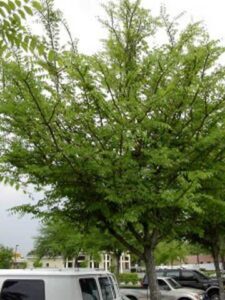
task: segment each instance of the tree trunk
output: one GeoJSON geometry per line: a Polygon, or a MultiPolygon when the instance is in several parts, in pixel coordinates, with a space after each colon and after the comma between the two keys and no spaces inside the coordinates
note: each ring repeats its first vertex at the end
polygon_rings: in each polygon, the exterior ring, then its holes
{"type": "Polygon", "coordinates": [[[160,296],[158,288],[156,273],[155,267],[155,263],[153,251],[152,249],[148,248],[149,249],[145,249],[145,258],[146,274],[148,278],[148,287],[150,291],[150,299],[153,300],[159,300],[160,298],[160,296]]]}
{"type": "Polygon", "coordinates": [[[74,268],[78,268],[79,267],[78,262],[78,255],[74,257],[74,268]]]}
{"type": "Polygon", "coordinates": [[[219,249],[215,244],[212,249],[213,254],[214,262],[216,273],[217,278],[219,286],[220,300],[225,300],[225,293],[223,285],[223,281],[222,279],[220,267],[219,262],[219,249]]]}
{"type": "Polygon", "coordinates": [[[225,272],[225,258],[224,254],[221,254],[221,260],[223,269],[225,272]]]}

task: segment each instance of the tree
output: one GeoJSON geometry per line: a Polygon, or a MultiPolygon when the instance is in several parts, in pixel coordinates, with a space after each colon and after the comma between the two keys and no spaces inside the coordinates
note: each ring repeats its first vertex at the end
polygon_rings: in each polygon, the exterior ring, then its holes
{"type": "Polygon", "coordinates": [[[78,267],[78,259],[81,253],[89,255],[95,260],[99,260],[100,251],[101,252],[105,251],[110,252],[115,256],[116,260],[115,273],[119,275],[120,269],[120,257],[122,253],[125,249],[121,247],[117,240],[115,240],[112,236],[105,232],[100,232],[94,227],[84,232],[79,228],[75,228],[74,224],[69,222],[66,220],[57,218],[53,218],[44,222],[40,230],[39,235],[35,238],[35,242],[34,249],[29,253],[37,257],[38,262],[43,256],[54,257],[61,255],[66,262],[66,259],[74,259],[75,263],[74,267],[78,267]]]}
{"type": "Polygon", "coordinates": [[[223,249],[223,245],[225,228],[225,223],[224,219],[225,215],[224,189],[222,184],[223,180],[224,166],[216,159],[214,162],[214,169],[217,164],[216,172],[204,183],[202,183],[202,188],[204,192],[199,193],[198,197],[199,203],[199,210],[194,212],[189,216],[188,220],[189,224],[189,228],[186,228],[186,236],[192,243],[196,243],[200,245],[209,251],[214,259],[214,263],[220,291],[220,299],[225,299],[225,295],[224,291],[223,280],[221,275],[220,264],[219,265],[221,253],[223,249]]]}
{"type": "Polygon", "coordinates": [[[2,245],[0,245],[0,269],[8,269],[12,267],[13,261],[13,250],[11,248],[5,247],[2,245]]]}
{"type": "Polygon", "coordinates": [[[172,241],[163,241],[157,245],[155,252],[156,261],[158,265],[163,264],[169,264],[173,265],[174,262],[180,262],[184,260],[187,255],[189,255],[189,245],[186,243],[174,240],[172,241]]]}
{"type": "Polygon", "coordinates": [[[67,258],[68,259],[75,259],[75,267],[77,267],[77,260],[84,246],[84,235],[77,230],[70,224],[60,220],[51,220],[46,223],[41,227],[39,235],[35,239],[34,253],[40,260],[43,256],[54,257],[61,255],[65,262],[67,258]]]}
{"type": "Polygon", "coordinates": [[[2,133],[1,160],[1,176],[46,188],[46,197],[35,205],[26,205],[19,208],[26,212],[30,212],[42,216],[47,206],[46,213],[66,216],[70,221],[86,229],[95,226],[102,230],[106,229],[128,249],[145,262],[151,293],[151,300],[159,299],[156,281],[154,252],[158,243],[169,236],[173,236],[191,213],[199,210],[199,195],[208,194],[200,187],[217,171],[219,166],[213,163],[218,154],[224,167],[224,104],[225,98],[224,79],[224,68],[216,63],[224,50],[217,41],[211,40],[200,23],[190,24],[180,33],[177,29],[175,23],[170,21],[163,8],[160,18],[153,18],[148,11],[140,7],[140,0],[132,3],[127,0],[121,0],[118,6],[111,3],[106,8],[108,19],[103,22],[109,33],[102,52],[92,56],[87,56],[77,53],[75,48],[64,50],[55,46],[53,32],[58,30],[57,23],[58,17],[51,12],[48,22],[50,55],[36,58],[24,57],[23,62],[10,62],[4,66],[6,84],[1,94],[0,107],[0,129],[2,133]],[[153,40],[163,29],[169,37],[162,45],[153,44],[153,40]]]}

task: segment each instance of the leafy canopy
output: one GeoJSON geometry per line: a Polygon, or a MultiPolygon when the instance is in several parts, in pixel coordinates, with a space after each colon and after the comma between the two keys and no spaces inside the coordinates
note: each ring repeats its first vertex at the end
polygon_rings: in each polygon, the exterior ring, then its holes
{"type": "MultiPolygon", "coordinates": [[[[188,225],[188,216],[193,212],[200,213],[202,209],[200,200],[208,197],[209,192],[202,188],[210,179],[224,173],[224,142],[225,137],[224,114],[225,89],[224,84],[224,67],[217,63],[224,50],[217,41],[211,40],[200,23],[189,24],[183,31],[179,31],[163,9],[160,16],[156,18],[140,6],[140,1],[121,0],[118,5],[111,4],[106,7],[107,17],[103,24],[108,29],[108,37],[104,42],[104,49],[95,55],[89,56],[78,53],[74,47],[67,49],[55,47],[55,35],[48,34],[57,30],[57,19],[49,20],[50,29],[47,33],[51,43],[47,44],[48,50],[51,55],[31,58],[25,56],[22,62],[13,61],[4,65],[5,85],[0,94],[1,168],[2,177],[33,184],[39,187],[47,187],[46,197],[35,205],[21,206],[22,211],[38,214],[47,208],[47,213],[64,215],[76,224],[81,224],[86,228],[93,225],[107,229],[127,248],[145,261],[150,281],[152,299],[157,299],[157,290],[154,272],[154,249],[161,239],[173,234],[181,229],[180,224],[188,225]],[[164,30],[168,38],[161,44],[157,43],[157,37],[164,30]]],[[[224,179],[221,175],[218,184],[223,184],[224,179]]],[[[219,203],[224,200],[219,197],[219,203]]]]}

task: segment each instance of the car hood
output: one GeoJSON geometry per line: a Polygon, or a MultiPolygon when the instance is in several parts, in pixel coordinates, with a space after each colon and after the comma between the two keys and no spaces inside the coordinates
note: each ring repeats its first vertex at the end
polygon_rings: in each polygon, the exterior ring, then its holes
{"type": "Polygon", "coordinates": [[[185,287],[177,289],[175,291],[183,293],[187,292],[188,293],[202,294],[206,292],[205,291],[200,289],[192,288],[188,288],[185,287]]]}

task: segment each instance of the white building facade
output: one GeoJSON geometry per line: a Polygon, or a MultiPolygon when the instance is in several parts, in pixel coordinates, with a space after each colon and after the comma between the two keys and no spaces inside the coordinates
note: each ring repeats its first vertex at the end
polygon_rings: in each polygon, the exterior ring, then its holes
{"type": "MultiPolygon", "coordinates": [[[[91,256],[83,254],[79,255],[78,259],[72,258],[74,259],[64,259],[60,256],[52,258],[48,257],[43,257],[40,262],[42,268],[60,268],[58,269],[67,268],[75,268],[76,266],[81,267],[87,267],[91,269],[99,269],[109,271],[111,271],[114,266],[115,268],[116,261],[112,253],[101,252],[99,261],[94,260],[91,256]]],[[[120,257],[120,273],[129,272],[131,268],[131,258],[129,253],[123,253],[120,257]]],[[[27,256],[27,268],[34,268],[37,260],[36,256],[27,256]]]]}

